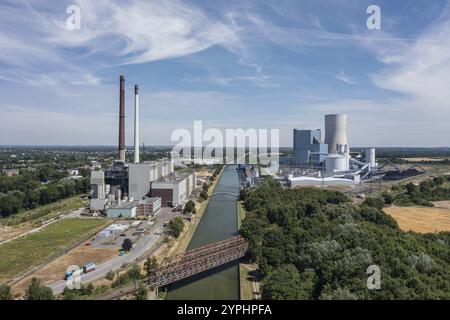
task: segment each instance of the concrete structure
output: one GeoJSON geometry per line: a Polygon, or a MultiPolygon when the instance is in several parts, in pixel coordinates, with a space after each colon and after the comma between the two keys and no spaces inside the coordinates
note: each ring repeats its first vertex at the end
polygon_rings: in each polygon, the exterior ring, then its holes
{"type": "Polygon", "coordinates": [[[140,162],[139,155],[139,89],[138,85],[135,85],[135,104],[134,125],[134,162],[135,164],[140,162]]]}
{"type": "Polygon", "coordinates": [[[296,164],[307,165],[311,164],[318,165],[323,162],[328,151],[328,145],[323,144],[321,136],[321,129],[313,130],[303,130],[293,129],[293,141],[294,161],[296,164]]]}
{"type": "Polygon", "coordinates": [[[346,158],[344,155],[340,154],[331,154],[326,157],[325,162],[325,167],[326,171],[331,172],[339,172],[346,171],[348,167],[348,163],[346,163],[346,158]]]}
{"type": "Polygon", "coordinates": [[[143,216],[145,217],[150,216],[154,216],[161,208],[161,198],[157,197],[152,197],[144,200],[139,203],[137,211],[137,216],[143,216]]]}
{"type": "MultiPolygon", "coordinates": [[[[150,187],[150,183],[155,180],[156,180],[156,176],[153,174],[152,176],[152,163],[137,163],[133,164],[129,164],[129,180],[128,178],[129,186],[129,196],[133,197],[137,200],[142,200],[149,193],[150,187]]],[[[153,170],[156,170],[155,166],[153,166],[153,170]]]]}
{"type": "Polygon", "coordinates": [[[173,173],[174,171],[174,161],[169,159],[165,159],[158,162],[158,179],[160,179],[163,177],[165,177],[173,173]]]}
{"type": "Polygon", "coordinates": [[[288,187],[294,188],[296,187],[300,187],[315,186],[319,187],[328,186],[336,186],[340,185],[353,186],[359,183],[359,178],[355,179],[351,179],[331,177],[317,177],[301,176],[299,177],[292,177],[288,178],[288,187]]]}
{"type": "Polygon", "coordinates": [[[190,173],[177,173],[167,177],[151,183],[151,197],[159,197],[162,199],[161,203],[162,207],[175,207],[181,205],[185,202],[196,187],[196,172],[190,173]]]}
{"type": "Polygon", "coordinates": [[[367,148],[365,151],[365,162],[369,164],[369,167],[372,171],[372,169],[376,168],[376,161],[375,148],[367,148]]]}
{"type": "Polygon", "coordinates": [[[96,170],[91,172],[91,177],[90,181],[91,189],[91,198],[90,209],[93,210],[100,211],[104,210],[107,202],[106,198],[107,188],[105,183],[104,172],[100,170],[96,170]]]}
{"type": "Polygon", "coordinates": [[[108,208],[107,211],[107,217],[110,218],[132,218],[136,217],[137,208],[139,204],[139,201],[133,201],[129,202],[124,202],[114,206],[108,208]]]}
{"type": "Polygon", "coordinates": [[[121,75],[120,78],[120,86],[119,109],[119,160],[123,162],[125,162],[126,158],[125,157],[126,150],[125,139],[125,79],[123,75],[121,75]]]}
{"type": "Polygon", "coordinates": [[[347,135],[347,115],[343,114],[330,114],[325,116],[325,142],[328,146],[328,153],[333,154],[339,153],[339,145],[344,145],[348,144],[347,135]]]}
{"type": "Polygon", "coordinates": [[[5,175],[9,177],[16,176],[14,175],[19,175],[19,169],[4,169],[3,168],[2,173],[5,175]]]}
{"type": "Polygon", "coordinates": [[[124,232],[130,228],[130,225],[126,224],[111,224],[111,225],[99,232],[98,236],[101,238],[105,238],[109,236],[114,235],[120,234],[124,232]]]}

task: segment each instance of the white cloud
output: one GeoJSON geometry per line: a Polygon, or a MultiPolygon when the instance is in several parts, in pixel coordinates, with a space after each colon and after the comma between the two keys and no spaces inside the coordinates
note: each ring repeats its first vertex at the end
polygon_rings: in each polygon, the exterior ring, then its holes
{"type": "Polygon", "coordinates": [[[354,85],[356,84],[356,82],[352,80],[346,75],[344,71],[340,71],[339,73],[335,75],[335,78],[338,80],[343,82],[347,84],[354,85]]]}

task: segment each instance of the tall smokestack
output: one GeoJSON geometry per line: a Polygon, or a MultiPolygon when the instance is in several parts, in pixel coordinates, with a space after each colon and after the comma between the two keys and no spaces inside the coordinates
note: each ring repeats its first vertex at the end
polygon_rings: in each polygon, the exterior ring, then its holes
{"type": "Polygon", "coordinates": [[[125,141],[125,79],[123,75],[121,75],[120,78],[120,101],[119,122],[119,160],[125,162],[125,154],[126,150],[125,141]]]}
{"type": "Polygon", "coordinates": [[[134,163],[139,163],[139,112],[139,86],[135,84],[135,104],[134,125],[134,163]]]}

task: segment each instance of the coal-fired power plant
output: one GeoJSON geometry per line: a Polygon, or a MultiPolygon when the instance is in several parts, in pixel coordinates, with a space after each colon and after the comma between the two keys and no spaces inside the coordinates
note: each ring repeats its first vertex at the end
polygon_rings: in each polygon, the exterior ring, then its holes
{"type": "Polygon", "coordinates": [[[134,124],[134,163],[138,163],[140,162],[139,155],[139,86],[135,84],[135,103],[134,124]]]}
{"type": "Polygon", "coordinates": [[[120,78],[120,86],[119,109],[119,160],[123,162],[125,162],[126,145],[125,144],[125,79],[123,75],[121,75],[120,78]]]}

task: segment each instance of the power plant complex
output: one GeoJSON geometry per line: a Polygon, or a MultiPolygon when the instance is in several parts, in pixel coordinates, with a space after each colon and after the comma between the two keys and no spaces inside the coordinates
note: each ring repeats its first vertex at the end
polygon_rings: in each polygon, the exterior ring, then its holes
{"type": "Polygon", "coordinates": [[[119,130],[118,159],[111,165],[104,170],[95,170],[91,172],[91,211],[95,212],[106,213],[108,217],[130,217],[154,215],[161,207],[176,207],[181,206],[185,203],[196,187],[197,179],[195,172],[186,172],[180,173],[174,171],[174,163],[172,159],[164,159],[153,162],[140,162],[139,139],[139,117],[140,109],[139,88],[136,84],[134,88],[135,107],[134,112],[134,158],[132,163],[126,162],[125,127],[125,77],[120,75],[119,118],[119,130]]]}
{"type": "Polygon", "coordinates": [[[369,148],[365,150],[364,157],[360,154],[355,154],[351,155],[348,140],[347,115],[343,114],[329,114],[325,116],[325,136],[322,140],[322,133],[320,129],[310,130],[293,129],[293,162],[287,165],[282,166],[281,171],[282,176],[286,179],[287,185],[291,187],[313,185],[356,185],[363,181],[377,176],[377,165],[375,157],[375,148],[369,148]]]}

